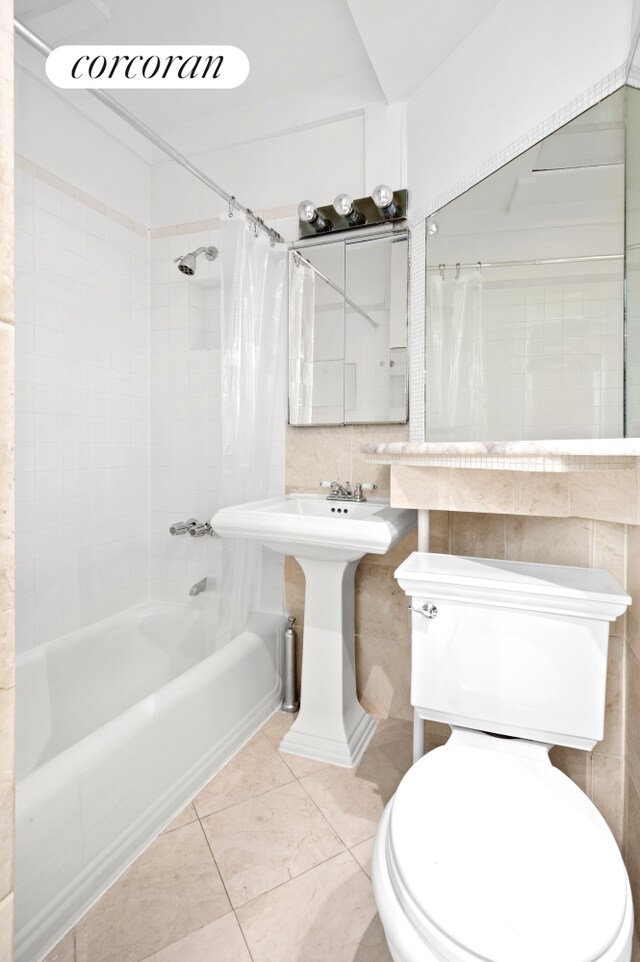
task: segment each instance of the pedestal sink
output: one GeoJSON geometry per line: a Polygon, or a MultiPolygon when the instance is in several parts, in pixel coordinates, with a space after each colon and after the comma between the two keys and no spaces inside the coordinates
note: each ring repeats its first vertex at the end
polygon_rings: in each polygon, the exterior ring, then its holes
{"type": "Polygon", "coordinates": [[[373,497],[365,502],[335,501],[313,495],[293,494],[288,496],[220,509],[210,523],[221,537],[238,537],[256,540],[272,550],[295,557],[303,569],[306,581],[304,639],[300,713],[280,745],[283,751],[347,767],[357,764],[373,732],[374,722],[358,702],[356,693],[354,623],[354,577],[359,560],[367,553],[384,554],[416,525],[416,511],[391,508],[387,500],[373,497]]]}

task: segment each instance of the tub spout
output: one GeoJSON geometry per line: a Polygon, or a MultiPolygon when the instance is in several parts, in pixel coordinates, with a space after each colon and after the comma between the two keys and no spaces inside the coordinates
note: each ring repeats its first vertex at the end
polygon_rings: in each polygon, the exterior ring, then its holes
{"type": "Polygon", "coordinates": [[[203,592],[207,590],[208,586],[208,580],[207,576],[206,576],[190,587],[189,596],[196,596],[203,592]]]}

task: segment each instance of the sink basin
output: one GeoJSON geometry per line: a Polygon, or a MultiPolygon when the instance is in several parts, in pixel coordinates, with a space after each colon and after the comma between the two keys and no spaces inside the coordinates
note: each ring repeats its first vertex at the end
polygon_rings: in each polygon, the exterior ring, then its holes
{"type": "Polygon", "coordinates": [[[295,556],[305,575],[304,645],[302,663],[301,704],[299,715],[280,745],[282,751],[347,767],[357,765],[374,730],[375,723],[358,702],[356,693],[354,613],[355,609],[354,579],[358,562],[367,553],[384,554],[416,526],[415,510],[391,508],[387,500],[373,497],[365,502],[333,501],[311,494],[293,494],[285,496],[221,509],[211,520],[212,527],[220,536],[252,539],[277,552],[295,556]]]}
{"type": "Polygon", "coordinates": [[[340,560],[357,560],[367,553],[383,554],[415,527],[415,510],[390,508],[388,500],[373,497],[365,502],[330,501],[312,494],[293,494],[284,497],[265,500],[221,509],[214,517],[211,523],[216,532],[223,537],[241,537],[259,541],[267,547],[278,552],[299,557],[340,560]]]}

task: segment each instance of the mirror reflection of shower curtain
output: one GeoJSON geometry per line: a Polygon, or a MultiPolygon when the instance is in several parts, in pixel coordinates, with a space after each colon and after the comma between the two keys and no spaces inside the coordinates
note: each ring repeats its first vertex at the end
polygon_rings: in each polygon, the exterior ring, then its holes
{"type": "MultiPolygon", "coordinates": [[[[260,230],[257,237],[244,214],[234,214],[233,218],[221,218],[222,278],[222,394],[221,398],[222,444],[221,507],[263,499],[269,496],[269,482],[274,432],[274,398],[286,387],[278,382],[278,372],[285,372],[280,363],[285,347],[287,247],[282,244],[271,245],[268,236],[260,230]]],[[[222,569],[219,624],[216,641],[217,648],[243,630],[249,613],[258,601],[261,548],[257,543],[238,539],[224,539],[222,545],[222,569]]]]}
{"type": "Polygon", "coordinates": [[[482,320],[482,278],[477,270],[462,271],[457,278],[449,267],[442,277],[439,271],[429,272],[427,284],[427,434],[429,440],[481,440],[487,438],[487,388],[484,358],[484,334],[482,320]]]}
{"type": "Polygon", "coordinates": [[[312,424],[313,410],[314,344],[315,290],[316,292],[315,271],[302,261],[296,259],[296,255],[292,252],[289,263],[289,315],[290,319],[289,338],[289,389],[290,419],[293,424],[312,424]]]}

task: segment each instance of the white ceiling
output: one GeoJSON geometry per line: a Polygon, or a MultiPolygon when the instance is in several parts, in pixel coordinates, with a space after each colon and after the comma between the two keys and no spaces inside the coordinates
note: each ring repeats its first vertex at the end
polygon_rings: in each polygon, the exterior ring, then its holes
{"type": "Polygon", "coordinates": [[[179,149],[196,151],[209,118],[208,139],[214,149],[251,138],[254,127],[260,137],[348,116],[373,103],[403,101],[477,26],[500,0],[304,0],[146,0],[15,0],[15,14],[52,46],[62,43],[199,43],[234,44],[246,51],[252,68],[248,79],[239,89],[212,91],[110,91],[113,95],[152,128],[172,140],[179,149]]]}

